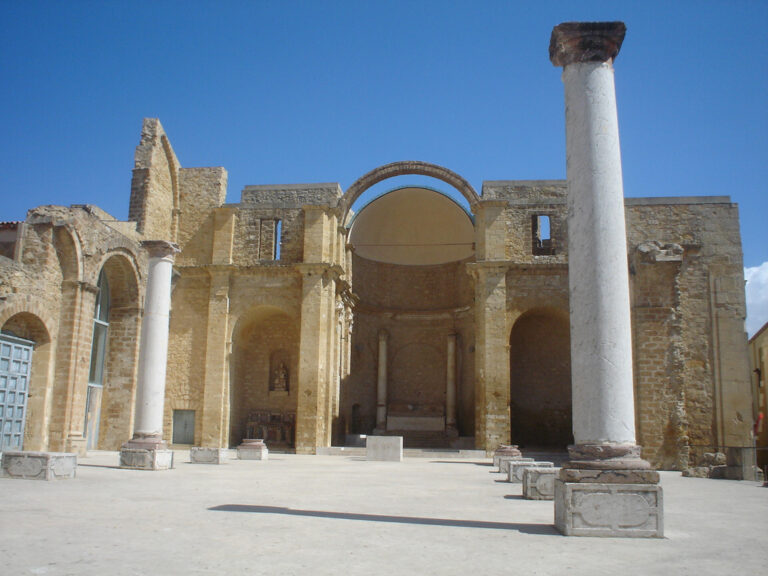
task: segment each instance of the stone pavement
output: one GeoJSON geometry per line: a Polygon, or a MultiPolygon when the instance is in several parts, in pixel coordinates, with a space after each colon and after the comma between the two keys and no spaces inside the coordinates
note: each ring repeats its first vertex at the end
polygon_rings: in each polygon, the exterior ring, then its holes
{"type": "Polygon", "coordinates": [[[271,454],[268,461],[230,461],[222,466],[189,464],[188,452],[177,451],[175,470],[152,472],[119,469],[117,452],[93,452],[80,460],[76,479],[53,482],[0,479],[0,575],[262,575],[468,575],[501,574],[549,575],[762,574],[768,565],[768,489],[754,482],[684,478],[678,473],[662,472],[665,506],[665,536],[664,540],[565,538],[553,529],[553,502],[522,500],[520,484],[508,484],[492,469],[490,459],[406,458],[403,463],[366,461],[362,456],[311,456],[271,454]]]}

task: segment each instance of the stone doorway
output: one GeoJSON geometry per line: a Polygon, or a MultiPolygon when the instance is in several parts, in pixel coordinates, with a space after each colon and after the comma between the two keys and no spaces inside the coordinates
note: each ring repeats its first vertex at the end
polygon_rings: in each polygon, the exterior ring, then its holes
{"type": "Polygon", "coordinates": [[[557,309],[540,308],[529,311],[520,316],[513,326],[510,338],[510,396],[511,442],[527,449],[538,448],[564,450],[568,445],[573,443],[571,405],[570,339],[568,313],[557,309]]]}

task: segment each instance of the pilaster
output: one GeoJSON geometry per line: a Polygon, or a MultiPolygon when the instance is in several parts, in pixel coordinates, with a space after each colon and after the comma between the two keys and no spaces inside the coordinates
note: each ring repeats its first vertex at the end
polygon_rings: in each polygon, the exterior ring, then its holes
{"type": "Polygon", "coordinates": [[[488,262],[479,262],[468,265],[468,269],[475,279],[475,311],[476,316],[475,335],[475,447],[491,453],[501,444],[508,444],[510,440],[510,415],[509,411],[510,393],[509,354],[509,335],[507,327],[506,298],[507,294],[506,279],[507,268],[504,264],[488,262]]]}
{"type": "Polygon", "coordinates": [[[205,447],[218,448],[226,448],[227,430],[224,424],[227,410],[229,404],[227,390],[229,370],[228,338],[229,330],[229,296],[230,280],[229,271],[209,268],[210,280],[210,289],[208,307],[205,361],[205,366],[201,445],[205,447]]]}

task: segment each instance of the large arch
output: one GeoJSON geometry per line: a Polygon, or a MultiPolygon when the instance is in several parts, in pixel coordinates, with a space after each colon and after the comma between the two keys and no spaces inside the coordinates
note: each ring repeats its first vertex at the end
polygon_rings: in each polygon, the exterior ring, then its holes
{"type": "Polygon", "coordinates": [[[448,169],[438,165],[420,161],[398,161],[373,169],[361,177],[349,187],[340,202],[341,213],[340,221],[344,223],[352,206],[362,193],[381,181],[391,178],[404,175],[419,175],[432,177],[438,179],[455,188],[470,203],[470,207],[474,212],[474,206],[479,202],[480,198],[476,191],[463,177],[448,169]]]}
{"type": "Polygon", "coordinates": [[[510,410],[512,443],[526,447],[539,447],[563,449],[572,442],[570,347],[570,331],[568,313],[560,309],[544,307],[528,310],[517,319],[512,328],[510,338],[510,410]]]}
{"type": "Polygon", "coordinates": [[[280,308],[272,306],[256,306],[240,316],[234,327],[232,337],[232,361],[230,365],[230,392],[229,445],[233,447],[249,436],[263,438],[270,447],[291,448],[295,446],[295,424],[298,399],[299,345],[299,321],[280,308]]]}
{"type": "Polygon", "coordinates": [[[101,268],[108,282],[110,306],[109,312],[108,343],[105,356],[103,388],[99,420],[98,449],[117,450],[131,435],[133,426],[134,408],[136,388],[136,375],[138,364],[138,346],[141,317],[139,281],[138,269],[134,260],[129,254],[119,251],[108,254],[101,268]]]}

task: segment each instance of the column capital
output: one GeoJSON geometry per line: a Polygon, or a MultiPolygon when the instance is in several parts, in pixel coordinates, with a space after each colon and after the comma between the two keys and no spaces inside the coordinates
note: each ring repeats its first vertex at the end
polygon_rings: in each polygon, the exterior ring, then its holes
{"type": "Polygon", "coordinates": [[[146,240],[141,242],[142,247],[147,250],[150,257],[156,257],[160,258],[167,257],[173,257],[181,251],[177,244],[162,240],[146,240]]]}
{"type": "Polygon", "coordinates": [[[615,22],[568,22],[560,24],[553,29],[550,42],[549,51],[550,59],[554,66],[563,67],[572,63],[595,62],[607,62],[615,59],[621,47],[627,29],[623,22],[615,22]]]}

